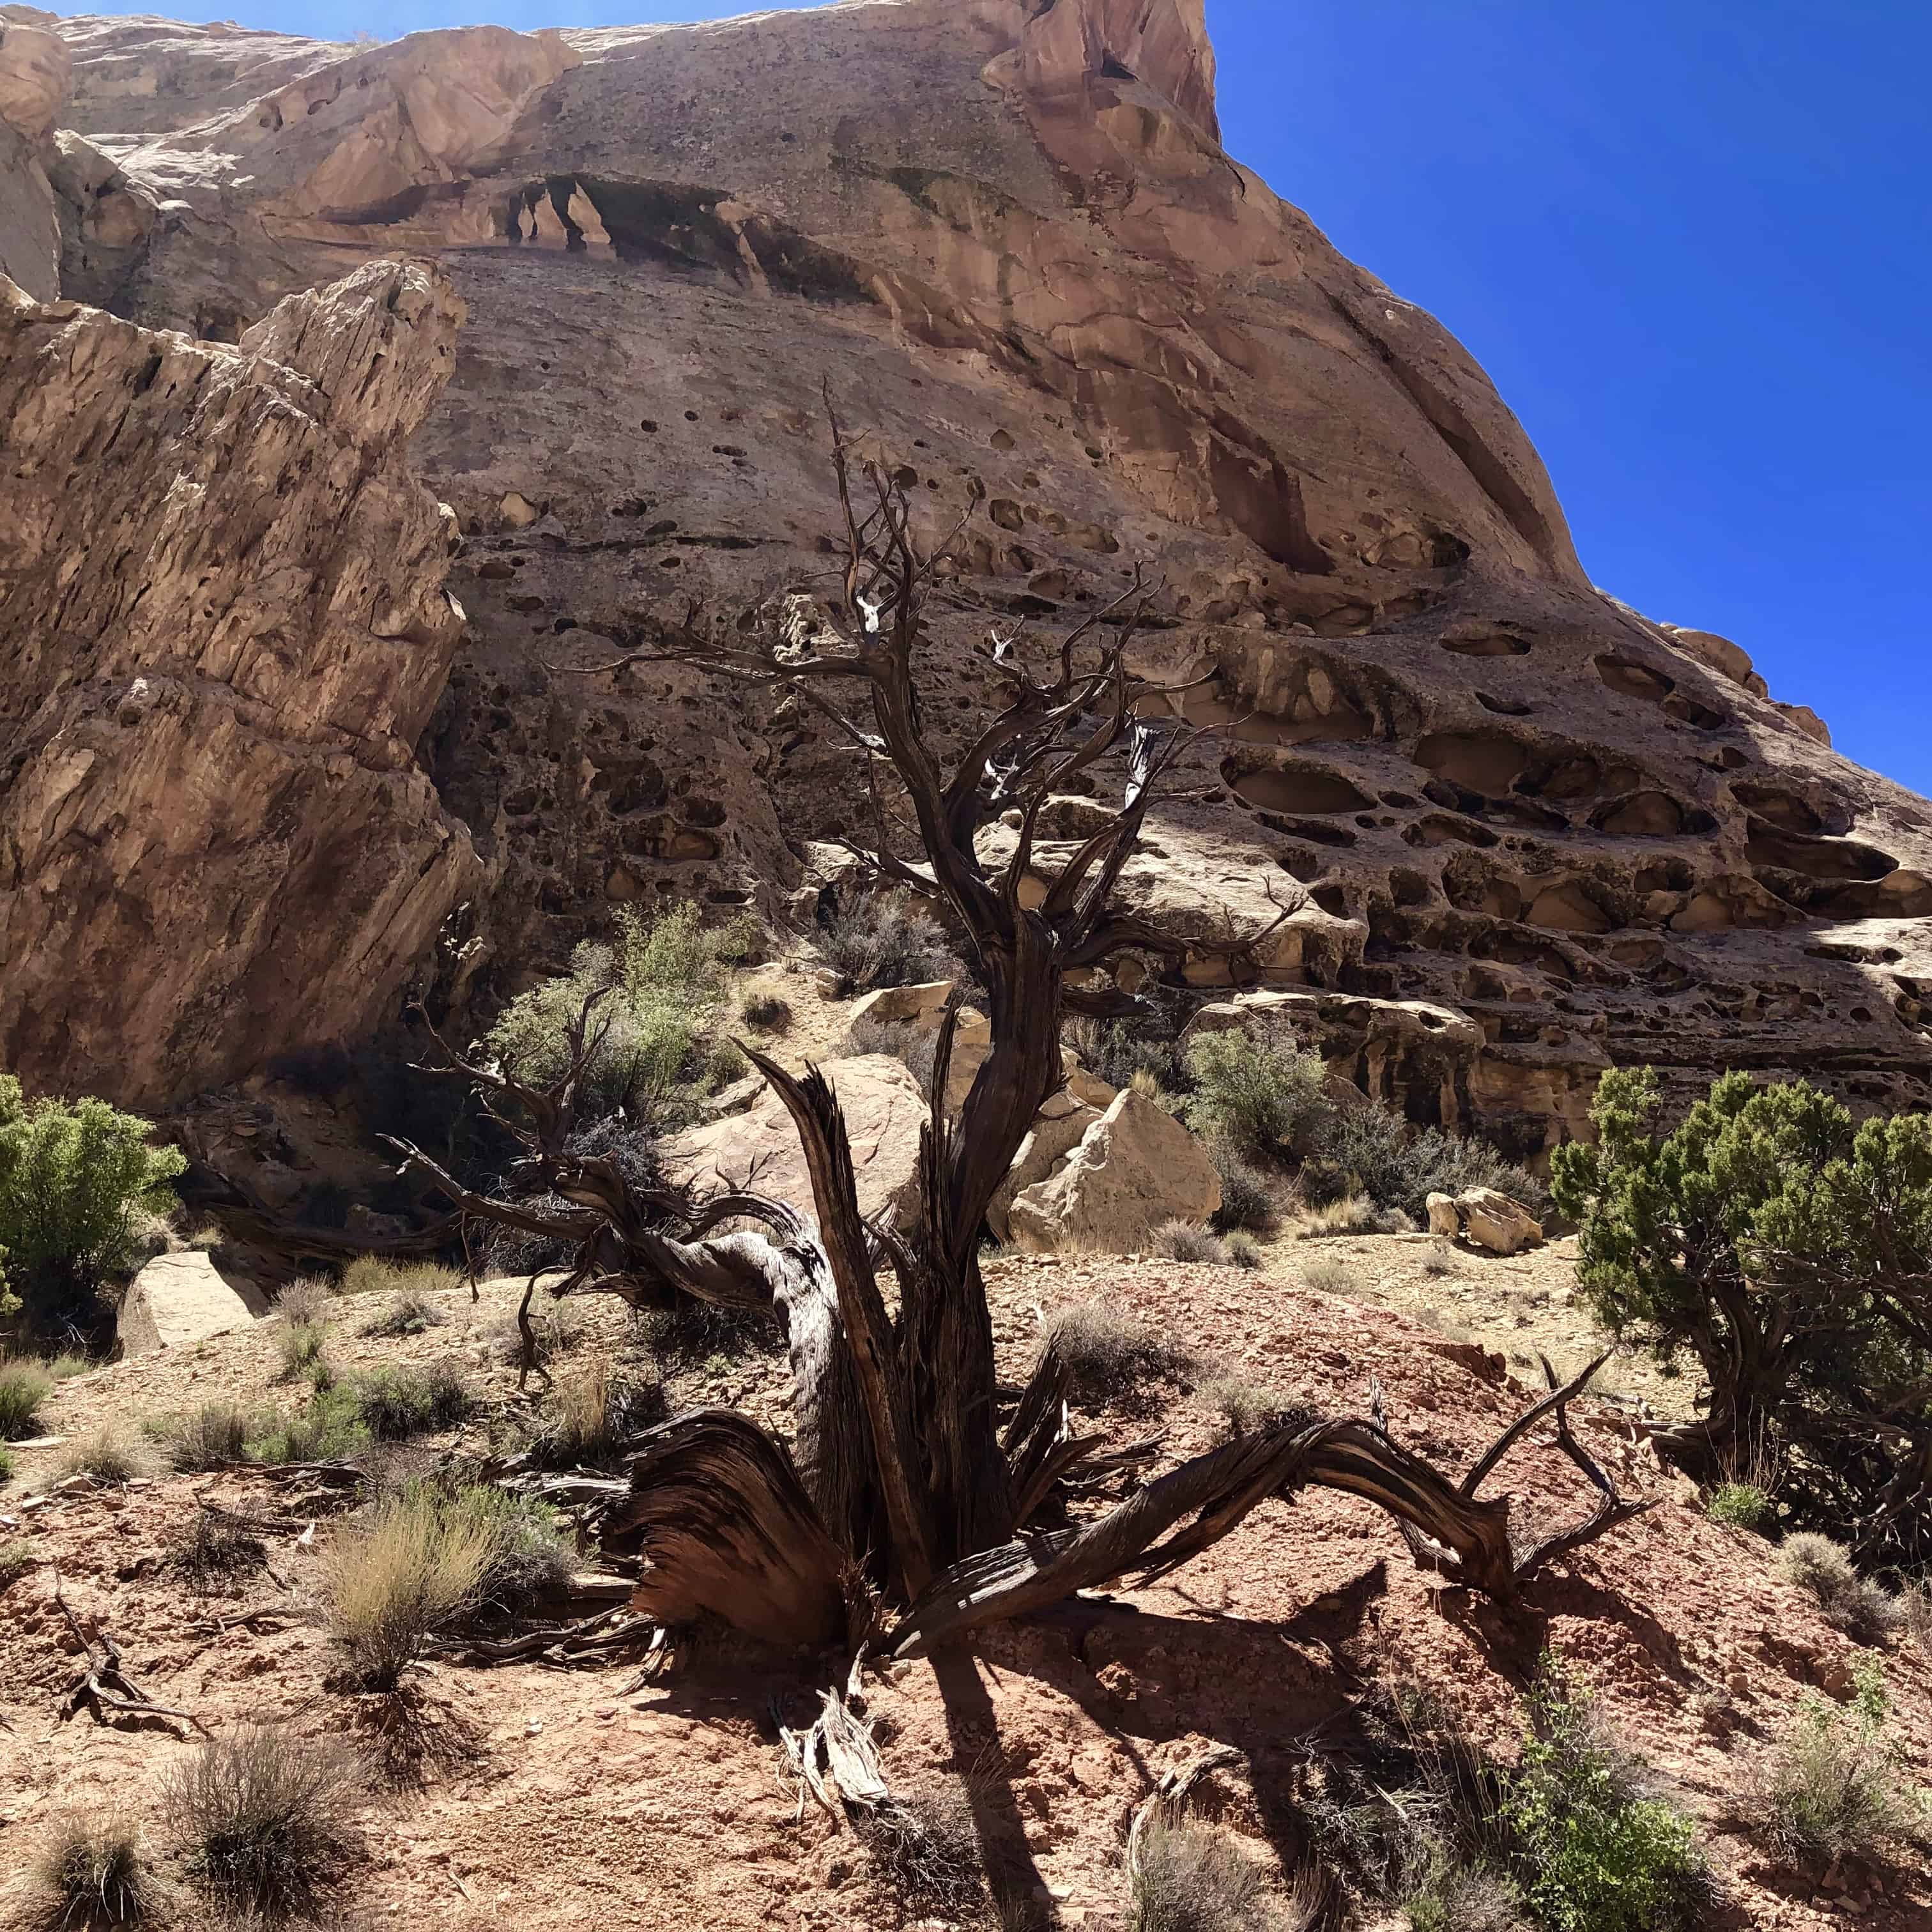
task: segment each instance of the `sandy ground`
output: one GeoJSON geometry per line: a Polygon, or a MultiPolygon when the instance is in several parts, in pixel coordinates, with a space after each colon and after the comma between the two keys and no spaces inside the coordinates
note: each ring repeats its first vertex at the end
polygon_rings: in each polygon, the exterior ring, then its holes
{"type": "MultiPolygon", "coordinates": [[[[1615,1406],[1591,1401],[1579,1427],[1629,1492],[1658,1498],[1655,1510],[1556,1569],[1514,1607],[1436,1586],[1413,1568],[1389,1520],[1362,1502],[1327,1492],[1270,1504],[1162,1586],[1082,1602],[874,1681],[872,1695],[889,1777],[908,1792],[964,1786],[1015,1923],[1123,1926],[1124,1824],[1160,1774],[1222,1742],[1245,1755],[1222,1790],[1225,1816],[1269,1861],[1293,1865],[1304,1838],[1294,1796],[1309,1737],[1335,1733],[1378,1682],[1430,1688],[1498,1754],[1514,1751],[1521,1690],[1546,1646],[1573,1658],[1598,1687],[1606,1713],[1701,1818],[1739,1925],[1814,1928],[1846,1915],[1887,1932],[1932,1925],[1932,1886],[1901,1865],[1858,1872],[1829,1895],[1771,1872],[1736,1822],[1749,1769],[1806,1692],[1848,1696],[1855,1648],[1775,1574],[1766,1544],[1712,1524],[1634,1439],[1615,1406]]],[[[774,1712],[802,1721],[840,1660],[771,1658],[717,1639],[688,1646],[658,1682],[639,1686],[633,1659],[578,1671],[436,1663],[417,1688],[426,1733],[440,1748],[418,1784],[373,1786],[360,1820],[369,1855],[346,1892],[344,1925],[469,1929],[870,1928],[910,1923],[848,1828],[797,1796],[782,1775],[774,1712]]],[[[112,1631],[146,1690],[214,1727],[266,1717],[368,1750],[372,1702],[326,1688],[332,1665],[316,1588],[334,1522],[258,1475],[161,1475],[125,1490],[50,1489],[58,1446],[22,1451],[16,1480],[0,1492],[0,1535],[22,1538],[32,1559],[0,1604],[0,1924],[33,1924],[24,1863],[64,1809],[112,1802],[167,1846],[164,1777],[194,1745],[187,1726],[158,1720],[118,1729],[55,1715],[77,1659],[53,1598],[56,1582],[84,1628],[112,1631]],[[201,1497],[290,1521],[268,1539],[278,1584],[258,1576],[232,1596],[197,1597],[169,1564],[170,1550],[201,1497]]],[[[1462,1276],[1427,1276],[1416,1245],[1378,1240],[1320,1244],[1352,1273],[1352,1301],[1268,1274],[1145,1261],[1004,1260],[989,1276],[1003,1375],[1023,1376],[1044,1315],[1094,1294],[1190,1341],[1200,1368],[1086,1418],[1122,1443],[1160,1432],[1163,1459],[1208,1447],[1221,1426],[1195,1385],[1226,1372],[1333,1410],[1360,1409],[1378,1382],[1401,1440],[1460,1467],[1520,1405],[1527,1383],[1402,1310],[1412,1296],[1439,1307],[1462,1276]]],[[[64,1384],[44,1413],[59,1436],[184,1410],[219,1394],[250,1403],[290,1401],[269,1323],[64,1384]]],[[[361,1298],[338,1315],[331,1350],[342,1366],[454,1357],[484,1400],[478,1419],[434,1448],[482,1452],[542,1400],[519,1392],[501,1350],[513,1289],[446,1293],[446,1325],[400,1342],[359,1334],[382,1298],[361,1298]]],[[[1468,1260],[1464,1323],[1482,1337],[1562,1336],[1533,1297],[1562,1267],[1549,1254],[1521,1264],[1468,1260]],[[1526,1328],[1484,1283],[1532,1298],[1526,1328]]],[[[676,1402],[740,1401],[781,1425],[788,1406],[780,1359],[694,1352],[673,1370],[676,1402]]],[[[1589,1499],[1543,1431],[1504,1469],[1520,1534],[1578,1514],[1589,1499]]],[[[1883,1657],[1912,1772],[1932,1779],[1932,1662],[1904,1641],[1883,1657]]],[[[578,1310],[560,1378],[632,1340],[626,1312],[598,1302],[578,1310]]],[[[172,1926],[209,1923],[176,1874],[172,1926]]]]}

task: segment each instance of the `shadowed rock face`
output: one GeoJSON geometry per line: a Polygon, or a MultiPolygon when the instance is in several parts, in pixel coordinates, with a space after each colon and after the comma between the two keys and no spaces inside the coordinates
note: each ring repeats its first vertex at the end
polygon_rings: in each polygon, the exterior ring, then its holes
{"type": "Polygon", "coordinates": [[[727,612],[815,567],[831,535],[820,388],[888,450],[936,532],[984,488],[937,638],[932,719],[943,736],[981,686],[972,648],[992,621],[1064,626],[1148,558],[1168,586],[1148,665],[1199,680],[1184,715],[1220,724],[1127,882],[1137,904],[1163,920],[1291,918],[1270,950],[1275,983],[1448,1009],[1480,1030],[1481,1050],[1453,1062],[1347,1007],[1360,1077],[1424,1116],[1482,1123],[1531,1149],[1574,1129],[1604,1064],[1649,1059],[1696,1080],[1722,1064],[1822,1073],[1856,1098],[1924,1103],[1932,1052],[1919,1004],[1932,984],[1932,829],[1924,802],[1834,756],[1810,713],[1772,703],[1737,646],[1649,622],[1591,587],[1536,454],[1478,366],[1438,326],[1354,265],[1220,148],[1200,0],[861,0],[819,12],[530,37],[482,28],[358,50],[231,28],[84,17],[56,23],[74,65],[50,178],[62,202],[64,292],[144,322],[231,339],[286,295],[397,248],[436,253],[472,312],[454,380],[415,439],[412,456],[469,536],[452,581],[471,623],[422,750],[449,807],[472,825],[499,882],[483,913],[498,994],[560,958],[615,900],[765,898],[799,883],[808,840],[835,836],[860,807],[851,758],[829,727],[670,669],[587,681],[559,674],[706,597],[727,612]]]}
{"type": "Polygon", "coordinates": [[[448,377],[462,309],[444,278],[429,266],[380,262],[279,305],[233,349],[218,349],[65,302],[39,306],[0,283],[0,1060],[34,1088],[92,1090],[148,1106],[244,1074],[302,1039],[353,1036],[373,1025],[478,871],[468,834],[446,813],[410,751],[444,686],[462,619],[442,587],[453,539],[447,514],[408,472],[404,445],[448,377]]]}

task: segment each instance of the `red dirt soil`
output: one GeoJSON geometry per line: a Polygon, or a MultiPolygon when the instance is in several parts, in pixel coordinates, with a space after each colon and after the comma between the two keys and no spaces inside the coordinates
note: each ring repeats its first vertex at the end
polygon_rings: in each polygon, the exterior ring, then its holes
{"type": "MultiPolygon", "coordinates": [[[[1512,1608],[1436,1586],[1413,1568],[1391,1522],[1364,1502],[1324,1492],[1268,1505],[1162,1586],[1087,1600],[873,1680],[869,1701],[894,1788],[914,1793],[963,1776],[1016,1922],[1107,1928],[1126,1922],[1121,1850],[1128,1817],[1162,1772],[1226,1742],[1249,1760],[1223,1792],[1225,1819],[1271,1862],[1294,1858],[1303,1834],[1288,1794],[1302,1741],[1379,1681],[1423,1686],[1451,1706],[1484,1746],[1514,1755],[1523,1689],[1546,1647],[1577,1664],[1614,1727],[1697,1815],[1738,1925],[1810,1928],[1847,1916],[1884,1932],[1932,1927],[1932,1881],[1902,1864],[1834,1876],[1829,1894],[1772,1870],[1734,1817],[1750,1767],[1808,1690],[1849,1699],[1856,1647],[1776,1574],[1769,1545],[1710,1522],[1605,1405],[1585,1400],[1576,1426],[1628,1493],[1661,1497],[1659,1508],[1549,1572],[1512,1608]]],[[[854,1836],[783,1780],[772,1708],[803,1724],[842,1660],[764,1658],[718,1638],[693,1641],[658,1681],[626,1694],[637,1666],[430,1666],[419,1696],[437,1751],[419,1785],[373,1788],[361,1820],[369,1858],[346,1887],[344,1924],[448,1929],[846,1928],[910,1923],[854,1836]]],[[[0,1506],[34,1558],[0,1604],[0,1924],[31,1926],[37,1902],[24,1870],[50,1822],[68,1809],[118,1805],[165,1850],[162,1778],[194,1746],[182,1724],[111,1729],[56,1713],[77,1659],[52,1596],[56,1575],[82,1627],[105,1626],[148,1694],[216,1727],[263,1718],[352,1742],[368,1762],[374,1702],[325,1688],[332,1660],[315,1600],[325,1520],[310,1548],[272,1538],[270,1561],[288,1590],[257,1576],[235,1597],[195,1595],[165,1561],[200,1496],[269,1512],[284,1507],[272,1484],[254,1475],[165,1475],[124,1491],[67,1488],[39,1506],[60,1452],[28,1450],[0,1506]]],[[[990,1271],[1003,1375],[1024,1376],[1042,1313],[1100,1292],[1229,1371],[1331,1412],[1363,1412],[1378,1381],[1400,1438],[1458,1470],[1528,1398],[1493,1360],[1394,1314],[1219,1268],[1096,1258],[1001,1262],[990,1271]]],[[[273,1394],[274,1325],[263,1323],[177,1358],[119,1366],[62,1386],[42,1412],[44,1428],[67,1436],[230,1395],[254,1404],[273,1394]]],[[[514,1378],[488,1339],[514,1298],[498,1285],[444,1295],[451,1324],[404,1342],[357,1337],[366,1298],[336,1324],[343,1363],[458,1356],[500,1420],[514,1408],[514,1378]]],[[[1503,1466],[1520,1535],[1576,1516],[1592,1498],[1544,1428],[1503,1466]]],[[[1932,1658],[1904,1639],[1882,1653],[1910,1776],[1932,1782],[1932,1658]]],[[[1209,1445],[1223,1425],[1180,1384],[1098,1418],[1118,1442],[1164,1429],[1168,1459],[1209,1445]]],[[[782,1362],[712,1359],[675,1385],[679,1403],[730,1398],[782,1420],[782,1362]]],[[[624,1318],[600,1305],[580,1318],[580,1356],[613,1346],[624,1318]]],[[[176,1872],[168,1924],[212,1922],[176,1872]]],[[[490,1416],[437,1447],[484,1448],[490,1416]]]]}

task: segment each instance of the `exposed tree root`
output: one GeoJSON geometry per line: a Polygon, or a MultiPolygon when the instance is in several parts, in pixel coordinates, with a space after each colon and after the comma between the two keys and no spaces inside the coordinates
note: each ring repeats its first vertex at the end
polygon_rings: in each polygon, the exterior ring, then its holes
{"type": "Polygon", "coordinates": [[[119,1646],[103,1627],[97,1633],[100,1654],[96,1655],[96,1641],[86,1636],[63,1597],[56,1577],[54,1599],[85,1659],[84,1666],[59,1704],[58,1715],[63,1724],[86,1708],[99,1724],[106,1725],[121,1719],[160,1718],[188,1724],[208,1735],[207,1726],[195,1715],[157,1705],[124,1674],[119,1646]]]}

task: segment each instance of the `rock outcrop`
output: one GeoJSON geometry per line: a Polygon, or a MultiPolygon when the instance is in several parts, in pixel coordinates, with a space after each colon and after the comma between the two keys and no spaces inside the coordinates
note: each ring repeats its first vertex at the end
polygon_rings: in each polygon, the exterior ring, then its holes
{"type": "MultiPolygon", "coordinates": [[[[1810,713],[1772,701],[1738,646],[1647,620],[1589,584],[1537,454],[1479,367],[1437,323],[1351,262],[1220,146],[1201,0],[884,0],[688,27],[428,34],[368,49],[138,17],[59,21],[74,70],[56,147],[65,290],[140,321],[232,339],[290,292],[338,274],[346,251],[436,250],[475,315],[455,382],[415,440],[416,458],[471,536],[454,581],[472,624],[424,749],[450,808],[476,827],[496,882],[479,913],[496,996],[562,959],[616,900],[785,903],[863,804],[848,743],[823,721],[668,668],[583,680],[550,668],[594,661],[705,597],[726,612],[817,567],[830,537],[820,383],[888,450],[935,532],[984,488],[938,631],[930,722],[944,744],[982,688],[970,647],[993,622],[1064,627],[1150,557],[1170,589],[1141,662],[1186,680],[1186,718],[1211,724],[1124,884],[1138,909],[1190,934],[1268,927],[1267,984],[1383,1005],[1317,1015],[1372,1081],[1418,1118],[1486,1126],[1527,1154],[1576,1130],[1603,1065],[1648,1060],[1687,1089],[1724,1064],[1821,1075],[1861,1103],[1932,1101],[1932,808],[1832,754],[1810,713]],[[1393,1010],[1450,1013],[1455,1051],[1421,1050],[1393,1010]]],[[[1069,796],[1049,836],[1076,842],[1096,800],[1069,796]]],[[[1186,976],[1211,988],[1227,973],[1204,948],[1186,976]]]]}
{"type": "Polygon", "coordinates": [[[0,283],[0,1060],[34,1088],[92,1090],[148,1106],[239,1076],[301,1041],[358,1039],[388,1010],[406,977],[427,969],[439,928],[480,875],[470,837],[441,806],[412,749],[442,691],[463,618],[443,586],[454,539],[447,513],[411,475],[404,446],[448,378],[463,304],[434,268],[385,261],[283,302],[225,349],[63,302],[42,305],[0,283]]]}
{"type": "Polygon", "coordinates": [[[0,8],[0,272],[38,300],[52,300],[58,293],[62,236],[56,196],[46,166],[52,152],[52,131],[68,95],[71,64],[67,43],[52,29],[52,19],[20,8],[0,8]]]}
{"type": "MultiPolygon", "coordinates": [[[[1220,1178],[1204,1149],[1170,1113],[1131,1089],[1119,1093],[1104,1114],[1096,1116],[1049,1176],[1014,1194],[1005,1211],[1009,1231],[1016,1244],[1039,1252],[1133,1252],[1145,1248],[1154,1231],[1169,1220],[1204,1222],[1222,1204],[1220,1178]]],[[[1027,1165],[1029,1148],[1023,1145],[1017,1165],[1027,1165]]]]}
{"type": "Polygon", "coordinates": [[[182,1348],[250,1324],[269,1311],[258,1289],[238,1288],[218,1272],[208,1254],[196,1250],[159,1255],[142,1267],[124,1295],[116,1317],[117,1343],[124,1358],[153,1354],[169,1348],[182,1348]]]}

